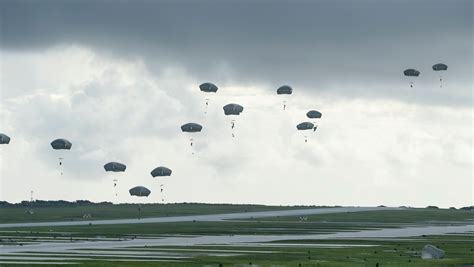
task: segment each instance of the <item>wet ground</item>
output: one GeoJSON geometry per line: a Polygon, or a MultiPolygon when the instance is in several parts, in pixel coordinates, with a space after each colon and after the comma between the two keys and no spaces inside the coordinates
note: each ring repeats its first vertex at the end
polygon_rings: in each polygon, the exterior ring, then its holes
{"type": "MultiPolygon", "coordinates": [[[[275,234],[263,235],[182,235],[152,236],[139,236],[133,239],[125,239],[101,237],[83,239],[74,237],[70,239],[66,237],[54,240],[49,237],[39,237],[33,242],[23,242],[23,245],[0,245],[0,264],[24,264],[28,265],[49,263],[58,265],[67,263],[95,261],[99,258],[103,261],[144,261],[148,262],[161,261],[180,261],[201,256],[224,257],[261,253],[277,253],[276,249],[280,247],[313,247],[335,249],[379,246],[371,243],[361,245],[350,243],[346,244],[341,242],[318,244],[310,244],[303,242],[309,240],[390,240],[400,238],[415,238],[423,236],[432,236],[452,234],[466,234],[474,232],[474,224],[464,225],[402,225],[398,228],[369,229],[356,231],[335,230],[330,233],[275,234]],[[195,246],[209,246],[215,249],[192,248],[195,246]],[[259,252],[258,247],[265,248],[259,252]],[[226,248],[221,250],[214,247],[226,248]],[[248,246],[248,250],[242,249],[248,246]]],[[[196,220],[209,221],[284,216],[297,216],[341,212],[354,212],[372,210],[383,210],[387,208],[330,208],[328,209],[314,209],[225,214],[157,218],[121,220],[93,221],[94,224],[154,223],[165,222],[183,222],[196,220]]],[[[32,226],[58,226],[68,222],[57,222],[53,223],[12,224],[19,227],[32,226]]],[[[75,223],[89,224],[87,222],[70,222],[75,223]]]]}

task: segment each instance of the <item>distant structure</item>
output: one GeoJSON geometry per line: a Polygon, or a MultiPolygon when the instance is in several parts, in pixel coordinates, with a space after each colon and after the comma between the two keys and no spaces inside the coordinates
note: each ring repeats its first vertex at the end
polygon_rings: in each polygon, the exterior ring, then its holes
{"type": "Polygon", "coordinates": [[[440,259],[444,258],[445,254],[445,253],[443,250],[439,249],[432,245],[429,245],[429,244],[425,246],[422,251],[421,256],[422,259],[440,259]]]}
{"type": "Polygon", "coordinates": [[[25,214],[28,214],[32,215],[34,214],[33,207],[32,208],[34,200],[33,195],[34,191],[32,189],[30,192],[30,201],[28,206],[25,212],[25,214]]]}
{"type": "Polygon", "coordinates": [[[307,221],[308,219],[308,217],[306,216],[300,216],[299,219],[300,222],[307,221]]]}

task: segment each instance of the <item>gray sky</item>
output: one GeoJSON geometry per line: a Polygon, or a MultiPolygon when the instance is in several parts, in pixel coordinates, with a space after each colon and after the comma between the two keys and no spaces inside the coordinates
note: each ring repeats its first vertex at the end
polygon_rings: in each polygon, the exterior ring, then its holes
{"type": "Polygon", "coordinates": [[[0,6],[0,124],[0,131],[13,137],[10,145],[0,147],[1,200],[17,201],[27,198],[31,189],[41,199],[76,199],[136,201],[126,193],[131,186],[143,185],[153,190],[148,202],[160,201],[159,184],[165,184],[165,200],[172,202],[192,201],[279,204],[409,205],[463,206],[473,204],[473,116],[472,68],[473,26],[471,1],[136,1],[1,1],[0,6]],[[308,144],[295,128],[310,108],[323,112],[317,132],[310,135],[308,144]],[[48,144],[59,136],[73,141],[73,149],[61,155],[65,158],[63,177],[57,165],[58,154],[48,144]],[[236,118],[236,138],[231,138],[230,119],[223,115],[222,106],[233,101],[246,107],[243,114],[236,118]],[[201,123],[205,129],[195,137],[196,153],[192,155],[186,135],[180,132],[179,125],[191,121],[201,123]],[[214,81],[219,87],[218,94],[212,95],[208,114],[204,115],[204,95],[197,86],[204,81],[214,81]],[[288,99],[288,111],[281,111],[282,98],[275,95],[276,88],[284,83],[292,85],[295,93],[288,99]],[[127,173],[115,175],[105,173],[101,165],[113,160],[127,164],[127,173]],[[173,176],[162,180],[152,179],[148,172],[161,164],[173,169],[173,176]],[[422,71],[411,89],[401,71],[412,67],[422,71]],[[441,61],[450,67],[443,75],[443,88],[439,87],[439,74],[432,71],[431,66],[441,61]],[[113,196],[112,181],[119,178],[119,198],[113,196]]]}

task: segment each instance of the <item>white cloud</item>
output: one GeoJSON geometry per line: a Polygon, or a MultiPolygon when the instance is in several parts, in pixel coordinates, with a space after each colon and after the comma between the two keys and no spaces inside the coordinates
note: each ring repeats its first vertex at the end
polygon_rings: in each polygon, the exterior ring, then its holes
{"type": "Polygon", "coordinates": [[[251,87],[233,80],[231,71],[218,75],[231,82],[220,84],[219,92],[211,97],[209,109],[204,116],[204,99],[209,96],[198,91],[199,82],[190,71],[176,66],[164,67],[152,73],[141,60],[122,60],[99,55],[96,51],[80,47],[57,47],[45,51],[29,52],[2,52],[2,71],[0,112],[1,130],[12,137],[10,145],[0,147],[1,200],[19,201],[28,197],[32,189],[40,199],[80,199],[124,201],[139,201],[128,196],[128,188],[137,185],[147,186],[153,191],[147,202],[160,201],[159,185],[164,182],[166,201],[192,201],[277,204],[418,205],[462,206],[472,204],[472,107],[452,107],[421,105],[394,100],[366,98],[350,99],[327,95],[316,96],[308,90],[296,90],[288,100],[288,111],[282,111],[282,98],[273,94],[269,84],[256,84],[251,87]],[[296,131],[295,124],[306,120],[305,114],[308,109],[318,109],[324,114],[316,133],[308,132],[309,142],[305,144],[303,135],[296,131]],[[231,137],[230,118],[223,116],[222,106],[231,102],[242,104],[246,110],[236,120],[236,138],[231,137]],[[180,125],[189,121],[201,123],[204,127],[203,132],[195,134],[195,150],[190,148],[187,136],[180,131],[180,125]],[[59,136],[73,141],[72,151],[63,152],[53,151],[48,143],[59,136]],[[153,180],[148,172],[160,164],[173,169],[173,177],[153,180]],[[105,173],[102,166],[109,161],[120,161],[127,164],[127,172],[119,174],[105,173]],[[113,198],[112,179],[119,177],[119,198],[113,198]],[[57,159],[59,154],[64,156],[64,176],[60,175],[57,159]]]}

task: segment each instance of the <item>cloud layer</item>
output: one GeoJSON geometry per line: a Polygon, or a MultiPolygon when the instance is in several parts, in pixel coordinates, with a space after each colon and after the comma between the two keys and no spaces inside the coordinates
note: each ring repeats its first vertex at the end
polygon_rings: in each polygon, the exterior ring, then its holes
{"type": "Polygon", "coordinates": [[[153,192],[148,201],[192,201],[275,204],[418,205],[463,206],[473,202],[472,163],[472,5],[471,1],[432,2],[366,2],[331,1],[287,3],[251,2],[142,2],[133,4],[126,2],[35,2],[1,2],[1,50],[0,131],[12,136],[12,143],[0,149],[1,199],[19,201],[28,197],[30,190],[35,190],[37,198],[137,201],[127,195],[127,189],[138,184],[149,187],[153,192]],[[295,128],[310,108],[323,112],[317,132],[308,134],[309,142],[295,128]],[[223,114],[222,106],[233,101],[246,108],[236,119],[236,138],[231,138],[230,119],[223,114]],[[204,95],[197,86],[204,81],[214,81],[221,89],[211,97],[209,111],[204,116],[204,95]],[[204,124],[203,132],[193,136],[196,147],[190,149],[188,137],[178,127],[187,121],[204,124]],[[73,149],[62,154],[52,150],[48,143],[60,136],[73,141],[73,149]],[[280,84],[291,84],[296,91],[287,99],[288,111],[282,112],[282,98],[274,94],[280,84]],[[125,162],[128,167],[124,174],[113,175],[104,172],[102,165],[109,161],[125,162]],[[153,180],[148,172],[160,164],[173,169],[173,177],[153,180]],[[411,89],[401,70],[410,67],[418,68],[422,73],[411,89]],[[439,74],[431,71],[431,64],[445,61],[450,67],[444,75],[443,89],[439,87],[439,74]],[[113,178],[119,178],[119,198],[114,198],[113,178]],[[64,157],[63,176],[57,162],[59,155],[64,157]],[[166,184],[165,196],[158,193],[160,184],[166,184]],[[456,191],[455,196],[446,194],[446,187],[456,191]]]}

